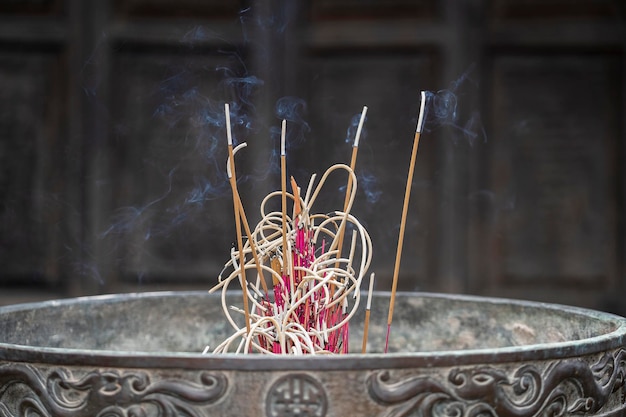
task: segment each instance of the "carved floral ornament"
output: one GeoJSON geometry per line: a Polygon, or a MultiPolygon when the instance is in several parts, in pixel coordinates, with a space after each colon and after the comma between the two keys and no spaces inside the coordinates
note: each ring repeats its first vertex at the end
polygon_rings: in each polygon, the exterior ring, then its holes
{"type": "MultiPolygon", "coordinates": [[[[299,417],[308,416],[325,417],[330,409],[350,412],[350,401],[370,401],[372,414],[381,417],[469,417],[604,416],[625,409],[626,350],[620,349],[591,360],[587,357],[521,364],[510,369],[493,365],[482,365],[453,368],[442,376],[420,375],[417,369],[414,376],[396,376],[388,370],[372,371],[361,390],[356,388],[352,398],[336,398],[310,374],[299,372],[285,375],[274,382],[258,405],[258,415],[299,417]]],[[[204,417],[228,414],[227,402],[215,403],[227,394],[228,378],[220,372],[199,371],[174,378],[154,377],[142,370],[94,370],[89,372],[58,368],[44,371],[25,363],[5,363],[0,366],[0,417],[34,416],[41,417],[204,417]]]]}
{"type": "Polygon", "coordinates": [[[0,416],[5,417],[29,416],[48,417],[176,417],[202,417],[206,415],[203,410],[205,406],[219,399],[226,391],[227,381],[223,375],[209,372],[200,372],[195,380],[167,379],[152,381],[146,372],[134,370],[119,371],[115,370],[94,371],[76,376],[71,370],[60,368],[52,371],[47,377],[39,370],[31,365],[18,363],[10,363],[0,366],[0,416]]]}
{"type": "Polygon", "coordinates": [[[508,373],[496,367],[484,365],[475,367],[453,369],[444,381],[434,377],[418,376],[392,381],[388,371],[373,372],[367,382],[371,398],[388,408],[380,416],[391,417],[419,416],[446,417],[511,417],[552,416],[595,416],[622,409],[625,403],[626,350],[620,349],[612,353],[604,353],[597,362],[591,363],[581,358],[573,358],[549,362],[540,366],[525,364],[508,373]]]}

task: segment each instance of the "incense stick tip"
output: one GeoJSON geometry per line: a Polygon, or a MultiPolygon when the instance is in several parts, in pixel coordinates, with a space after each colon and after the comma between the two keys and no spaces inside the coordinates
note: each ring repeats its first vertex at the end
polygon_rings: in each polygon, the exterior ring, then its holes
{"type": "Polygon", "coordinates": [[[353,146],[358,147],[361,134],[364,123],[366,119],[366,116],[368,108],[367,106],[364,106],[362,112],[360,120],[357,129],[353,146]]]}
{"type": "Polygon", "coordinates": [[[426,101],[427,97],[426,95],[426,91],[421,91],[420,109],[419,114],[416,130],[417,133],[421,133],[424,123],[424,114],[426,101]]]}
{"type": "Polygon", "coordinates": [[[232,133],[231,128],[230,117],[229,104],[225,102],[225,116],[226,124],[227,138],[227,142],[230,147],[233,143],[232,138],[232,133]]]}
{"type": "Polygon", "coordinates": [[[368,292],[368,296],[367,300],[366,309],[369,310],[371,309],[371,305],[373,290],[374,286],[375,274],[373,271],[370,275],[370,279],[368,292]]]}
{"type": "Polygon", "coordinates": [[[281,156],[285,156],[286,154],[285,148],[286,136],[286,120],[284,119],[282,120],[281,131],[281,156]]]}

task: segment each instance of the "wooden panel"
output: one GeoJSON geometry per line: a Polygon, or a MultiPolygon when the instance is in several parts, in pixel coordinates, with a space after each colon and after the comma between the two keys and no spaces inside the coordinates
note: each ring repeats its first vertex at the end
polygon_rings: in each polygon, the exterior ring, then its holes
{"type": "Polygon", "coordinates": [[[25,50],[0,50],[0,128],[2,138],[0,145],[0,248],[1,281],[5,283],[9,281],[30,282],[37,280],[56,281],[59,273],[57,260],[60,256],[61,211],[64,207],[63,158],[63,146],[59,145],[62,123],[60,110],[64,104],[59,55],[53,51],[25,50]]]}
{"type": "Polygon", "coordinates": [[[120,16],[145,16],[168,17],[197,17],[201,16],[215,18],[235,18],[242,8],[241,0],[182,0],[174,2],[167,0],[114,0],[113,2],[115,13],[120,16]]]}
{"type": "Polygon", "coordinates": [[[370,18],[430,18],[434,17],[436,10],[436,3],[432,0],[322,0],[315,0],[311,2],[312,16],[315,19],[351,19],[367,17],[370,18]]]}
{"type": "Polygon", "coordinates": [[[236,138],[244,135],[248,114],[245,108],[247,95],[254,87],[236,76],[241,69],[239,59],[207,50],[181,51],[129,49],[120,51],[114,58],[113,118],[110,155],[115,197],[110,227],[105,232],[106,237],[119,251],[123,275],[148,279],[180,280],[215,277],[227,259],[234,239],[234,226],[230,193],[225,171],[227,153],[223,111],[224,100],[232,101],[233,121],[236,138]]]}
{"type": "MultiPolygon", "coordinates": [[[[364,224],[372,237],[375,252],[372,270],[377,272],[378,288],[389,289],[392,275],[407,173],[419,105],[419,91],[434,87],[434,58],[430,53],[422,51],[408,51],[393,53],[358,53],[341,50],[334,53],[319,54],[312,59],[309,67],[313,81],[311,85],[309,108],[311,131],[304,153],[298,161],[309,171],[321,173],[334,162],[349,163],[356,126],[363,106],[368,105],[367,120],[361,140],[356,168],[359,184],[354,213],[364,224]]],[[[431,169],[435,160],[435,144],[432,139],[422,142],[415,176],[410,213],[407,226],[400,285],[404,289],[423,288],[430,285],[430,252],[434,235],[433,206],[435,190],[431,182],[431,169]]],[[[336,209],[341,206],[344,178],[339,178],[330,189],[326,209],[336,209]]]]}
{"type": "Polygon", "coordinates": [[[507,196],[511,204],[499,214],[496,231],[499,285],[523,284],[529,287],[565,283],[573,285],[601,286],[601,282],[608,284],[615,274],[616,228],[616,147],[620,136],[618,120],[621,106],[617,86],[622,84],[619,58],[602,55],[557,55],[546,56],[501,56],[495,59],[493,77],[493,139],[496,149],[493,159],[493,186],[499,196],[507,196]]]}
{"type": "Polygon", "coordinates": [[[501,18],[534,18],[538,17],[549,18],[559,17],[578,18],[584,17],[587,18],[605,16],[617,16],[624,11],[623,6],[619,6],[617,1],[610,0],[493,0],[492,5],[492,10],[495,16],[501,18]]]}
{"type": "Polygon", "coordinates": [[[3,0],[0,4],[0,13],[38,14],[49,14],[58,13],[62,8],[62,0],[3,0]]]}

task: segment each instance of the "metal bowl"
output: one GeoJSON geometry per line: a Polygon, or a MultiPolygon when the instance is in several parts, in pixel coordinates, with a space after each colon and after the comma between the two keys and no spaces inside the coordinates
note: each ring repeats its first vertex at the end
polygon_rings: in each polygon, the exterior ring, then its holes
{"type": "MultiPolygon", "coordinates": [[[[383,354],[389,293],[376,293],[373,303],[368,352],[333,356],[201,355],[206,345],[215,345],[232,332],[223,317],[219,298],[202,292],[171,292],[101,296],[0,307],[0,416],[126,417],[157,416],[294,416],[397,416],[626,416],[626,319],[602,312],[550,304],[467,296],[400,292],[397,297],[389,353],[383,354]]],[[[350,323],[351,345],[357,353],[361,351],[362,314],[350,323]]],[[[233,304],[241,297],[234,293],[233,304]]]]}

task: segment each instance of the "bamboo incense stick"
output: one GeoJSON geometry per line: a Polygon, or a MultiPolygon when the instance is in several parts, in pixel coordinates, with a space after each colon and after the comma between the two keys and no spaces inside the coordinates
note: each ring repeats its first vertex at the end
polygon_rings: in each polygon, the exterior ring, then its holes
{"type": "Polygon", "coordinates": [[[286,187],[286,156],[285,147],[286,125],[286,120],[283,119],[281,129],[280,159],[281,165],[281,191],[282,225],[283,253],[283,271],[286,276],[287,273],[286,267],[287,247],[287,219],[286,187]]]}
{"type": "MultiPolygon", "coordinates": [[[[251,250],[259,278],[264,291],[268,295],[268,288],[264,278],[264,274],[263,274],[260,260],[257,252],[244,208],[236,186],[233,191],[233,198],[237,200],[235,203],[239,209],[240,220],[243,225],[251,250]]],[[[233,156],[242,148],[248,146],[245,141],[234,148],[232,152],[233,156]]],[[[229,179],[232,177],[231,163],[230,158],[227,161],[227,172],[229,179]]]]}
{"type": "Polygon", "coordinates": [[[365,354],[367,349],[367,343],[369,327],[371,306],[372,297],[374,285],[375,274],[373,271],[370,276],[368,295],[365,314],[364,328],[362,345],[362,349],[361,353],[365,354]]]}
{"type": "Polygon", "coordinates": [[[243,243],[241,229],[240,214],[241,212],[240,207],[241,203],[238,197],[238,193],[236,181],[236,173],[235,168],[232,135],[230,119],[229,104],[225,102],[225,112],[228,148],[229,166],[230,170],[229,175],[229,179],[233,195],[234,213],[238,248],[239,252],[239,257],[240,279],[241,283],[245,318],[247,332],[250,333],[250,318],[247,285],[247,281],[244,267],[245,261],[243,249],[243,243]]]}
{"type": "Polygon", "coordinates": [[[282,235],[283,267],[283,276],[290,276],[290,286],[292,293],[294,290],[294,283],[289,270],[289,261],[290,253],[288,245],[287,232],[287,200],[286,193],[287,195],[286,174],[286,152],[285,148],[286,136],[286,120],[283,119],[281,127],[281,149],[280,153],[281,169],[281,188],[282,222],[282,235]]]}
{"type": "Polygon", "coordinates": [[[266,295],[268,294],[268,289],[261,266],[261,262],[258,257],[258,253],[256,249],[245,211],[242,203],[237,189],[235,189],[236,193],[236,198],[239,206],[241,222],[243,225],[254,260],[257,271],[261,284],[266,295]]]}
{"type": "MultiPolygon", "coordinates": [[[[366,116],[368,108],[367,106],[364,106],[362,112],[360,120],[358,125],[353,144],[350,164],[350,168],[354,173],[357,158],[359,142],[362,129],[366,116]]],[[[348,209],[352,187],[352,176],[349,174],[347,184],[343,210],[345,213],[348,209]]],[[[342,227],[339,232],[338,243],[337,248],[339,255],[341,254],[343,245],[344,235],[344,231],[342,227]]],[[[342,226],[345,224],[342,222],[342,226]]]]}
{"type": "Polygon", "coordinates": [[[416,159],[423,122],[426,98],[426,93],[422,90],[420,108],[411,156],[405,192],[404,201],[401,219],[393,277],[390,301],[387,324],[387,330],[385,342],[385,354],[388,350],[390,332],[393,316],[401,258],[407,216],[413,178],[416,159]]]}
{"type": "MultiPolygon", "coordinates": [[[[367,106],[364,106],[362,112],[360,120],[358,125],[353,144],[350,164],[350,168],[354,171],[355,169],[358,150],[359,142],[362,130],[366,116],[368,108],[367,106]]],[[[349,175],[346,190],[346,194],[344,204],[344,211],[347,210],[347,207],[352,186],[352,179],[349,175]]]]}

